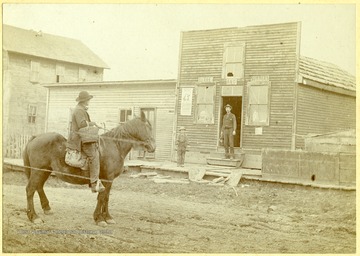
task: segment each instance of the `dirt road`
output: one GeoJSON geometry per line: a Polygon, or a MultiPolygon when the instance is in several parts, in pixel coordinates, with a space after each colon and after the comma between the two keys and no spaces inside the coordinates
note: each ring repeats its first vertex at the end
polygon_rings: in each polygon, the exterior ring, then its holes
{"type": "Polygon", "coordinates": [[[3,176],[3,252],[19,253],[42,252],[53,252],[64,253],[68,252],[129,253],[137,252],[142,253],[243,253],[356,253],[356,211],[355,191],[345,191],[246,181],[238,185],[236,191],[230,187],[216,187],[198,183],[182,184],[157,184],[147,178],[132,178],[126,174],[115,180],[111,194],[109,206],[110,212],[117,223],[106,227],[96,226],[91,217],[96,204],[96,196],[85,186],[77,186],[69,185],[51,177],[45,187],[54,215],[44,215],[41,209],[37,194],[35,198],[35,209],[45,223],[35,225],[29,222],[26,215],[26,200],[25,191],[26,179],[23,173],[15,173],[5,172],[3,176]]]}

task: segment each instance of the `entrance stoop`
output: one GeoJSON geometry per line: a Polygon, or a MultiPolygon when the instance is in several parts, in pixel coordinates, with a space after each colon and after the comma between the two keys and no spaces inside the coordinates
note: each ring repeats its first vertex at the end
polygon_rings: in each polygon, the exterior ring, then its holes
{"type": "Polygon", "coordinates": [[[245,154],[243,153],[236,153],[234,159],[225,159],[224,157],[224,153],[212,153],[207,159],[207,164],[210,165],[222,166],[233,167],[239,168],[243,162],[245,154]]]}

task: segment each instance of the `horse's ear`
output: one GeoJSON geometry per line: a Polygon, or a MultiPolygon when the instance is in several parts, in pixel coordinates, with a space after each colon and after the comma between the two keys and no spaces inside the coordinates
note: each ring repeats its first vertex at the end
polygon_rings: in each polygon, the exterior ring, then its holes
{"type": "Polygon", "coordinates": [[[142,121],[146,121],[146,117],[144,112],[142,110],[141,112],[141,116],[140,116],[142,121]]]}

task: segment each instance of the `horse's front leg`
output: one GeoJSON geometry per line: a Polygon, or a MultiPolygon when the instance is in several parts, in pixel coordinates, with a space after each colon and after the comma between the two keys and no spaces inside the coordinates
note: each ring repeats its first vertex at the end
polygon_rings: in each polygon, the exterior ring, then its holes
{"type": "MultiPolygon", "coordinates": [[[[103,182],[105,189],[104,191],[99,193],[98,196],[98,198],[97,205],[93,214],[94,219],[96,224],[102,226],[106,226],[107,224],[107,220],[106,222],[107,217],[106,215],[108,202],[110,191],[112,183],[110,182],[103,182]]],[[[111,216],[109,216],[109,219],[111,219],[111,216]]]]}

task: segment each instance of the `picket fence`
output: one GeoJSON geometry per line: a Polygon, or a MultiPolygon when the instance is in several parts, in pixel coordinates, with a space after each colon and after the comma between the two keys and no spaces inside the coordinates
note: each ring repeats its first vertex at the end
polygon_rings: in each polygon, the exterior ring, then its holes
{"type": "Polygon", "coordinates": [[[5,154],[4,155],[5,158],[22,158],[23,154],[23,151],[26,145],[32,136],[33,135],[31,135],[11,134],[6,136],[4,148],[3,149],[5,154]]]}

